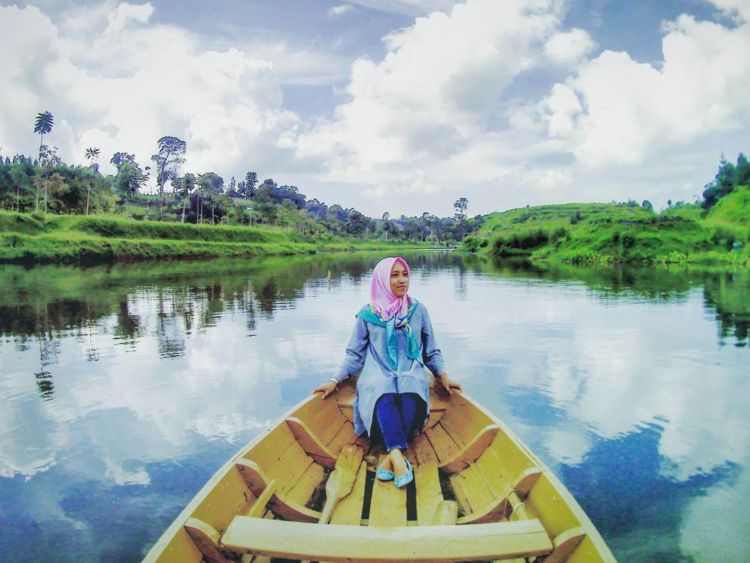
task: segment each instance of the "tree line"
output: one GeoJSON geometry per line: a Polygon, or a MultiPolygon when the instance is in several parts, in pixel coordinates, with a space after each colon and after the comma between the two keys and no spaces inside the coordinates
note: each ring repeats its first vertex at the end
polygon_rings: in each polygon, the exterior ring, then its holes
{"type": "Polygon", "coordinates": [[[86,166],[67,165],[59,156],[57,148],[44,143],[54,127],[54,116],[46,110],[35,117],[34,130],[40,137],[39,153],[35,158],[24,155],[0,156],[0,207],[19,212],[43,212],[81,214],[115,212],[141,219],[164,220],[194,223],[279,226],[303,235],[325,234],[375,237],[390,240],[427,241],[442,243],[462,240],[465,235],[479,227],[481,217],[468,218],[468,199],[461,197],[454,204],[454,216],[441,218],[426,212],[418,216],[393,218],[386,211],[381,218],[370,218],[357,210],[308,198],[296,185],[279,185],[271,177],[260,182],[256,171],[249,171],[238,180],[232,176],[228,183],[214,171],[195,173],[182,171],[188,146],[185,141],[173,136],[160,137],[148,166],[138,162],[134,154],[122,151],[114,153],[109,161],[115,168],[115,174],[103,175],[98,167],[101,151],[97,146],[85,149],[86,166]],[[145,193],[144,188],[152,176],[156,185],[156,193],[145,193]]]}
{"type": "Polygon", "coordinates": [[[732,164],[722,156],[718,170],[713,181],[706,184],[703,194],[703,198],[702,207],[708,210],[718,202],[720,198],[725,196],[732,192],[737,186],[744,185],[750,185],[750,163],[747,158],[743,153],[739,153],[736,164],[732,164]]]}

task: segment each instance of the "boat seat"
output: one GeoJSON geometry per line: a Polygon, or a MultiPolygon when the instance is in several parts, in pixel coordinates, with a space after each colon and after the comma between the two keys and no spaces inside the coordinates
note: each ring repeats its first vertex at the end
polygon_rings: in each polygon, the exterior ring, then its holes
{"type": "Polygon", "coordinates": [[[294,559],[336,561],[425,561],[485,560],[546,555],[552,552],[553,545],[539,520],[531,520],[460,526],[451,525],[392,527],[369,527],[350,525],[321,525],[235,516],[220,541],[221,549],[242,554],[252,554],[294,559]]]}

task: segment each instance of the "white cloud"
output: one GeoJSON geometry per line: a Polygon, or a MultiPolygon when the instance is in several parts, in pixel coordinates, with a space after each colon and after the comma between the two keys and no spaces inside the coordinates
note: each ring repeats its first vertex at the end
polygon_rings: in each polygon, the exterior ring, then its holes
{"type": "Polygon", "coordinates": [[[709,2],[715,5],[719,9],[730,16],[736,18],[737,20],[747,22],[750,18],[750,0],[709,0],[709,2]]]}
{"type": "Polygon", "coordinates": [[[716,0],[714,4],[735,20],[731,26],[699,21],[687,15],[663,24],[663,60],[653,64],[638,63],[626,52],[604,51],[595,55],[596,44],[586,30],[563,27],[564,4],[550,0],[491,1],[360,1],[337,5],[334,9],[354,5],[417,16],[411,25],[384,36],[385,55],[379,60],[359,58],[348,64],[346,53],[300,45],[282,35],[267,41],[251,40],[233,48],[211,49],[209,40],[177,27],[155,23],[150,4],[103,4],[91,10],[70,9],[52,21],[37,8],[2,8],[0,32],[6,41],[5,71],[0,78],[0,138],[2,154],[33,153],[38,143],[29,131],[35,113],[48,109],[57,117],[50,143],[59,146],[64,159],[81,163],[86,146],[100,146],[106,161],[115,150],[133,152],[146,165],[160,135],[178,135],[188,141],[188,169],[197,172],[212,169],[225,176],[242,174],[248,167],[300,186],[308,194],[380,215],[385,208],[397,213],[449,212],[456,196],[468,196],[476,213],[529,204],[579,200],[692,199],[714,172],[719,156],[745,150],[750,117],[750,61],[735,54],[750,52],[750,25],[742,18],[747,4],[738,0],[716,0]],[[283,85],[337,85],[347,80],[332,118],[306,121],[284,107],[283,85]],[[548,80],[546,94],[529,96],[526,83],[548,80]]]}
{"type": "MultiPolygon", "coordinates": [[[[560,20],[559,5],[549,2],[500,3],[489,0],[476,0],[455,6],[450,14],[438,12],[416,20],[413,26],[385,37],[388,54],[378,63],[365,59],[355,61],[347,91],[352,100],[337,108],[334,120],[320,122],[314,129],[301,135],[297,142],[298,156],[324,158],[330,171],[329,180],[354,181],[367,176],[374,186],[370,193],[376,196],[398,193],[424,194],[444,190],[447,183],[457,181],[467,173],[466,168],[447,170],[448,176],[432,173],[442,163],[471,157],[476,147],[489,143],[496,145],[486,121],[496,109],[503,91],[517,75],[533,67],[539,61],[539,45],[554,31],[560,20]]],[[[505,172],[497,164],[499,152],[492,156],[495,175],[505,172]]]]}
{"type": "Polygon", "coordinates": [[[49,143],[59,146],[65,161],[82,162],[85,148],[93,145],[102,148],[103,163],[116,151],[134,152],[141,164],[147,165],[158,138],[170,133],[188,141],[188,168],[197,172],[211,169],[238,173],[246,165],[268,170],[282,160],[279,135],[296,127],[299,116],[282,108],[283,94],[273,64],[237,49],[218,51],[202,48],[200,39],[179,28],[148,23],[152,7],[120,4],[108,14],[108,33],[68,34],[66,30],[75,28],[76,20],[66,20],[69,27],[59,28],[37,8],[0,7],[0,33],[6,39],[5,54],[8,59],[0,84],[0,132],[4,153],[24,152],[33,155],[35,144],[30,125],[37,111],[50,110],[57,118],[49,143]]]}
{"type": "Polygon", "coordinates": [[[349,4],[342,4],[330,8],[327,13],[328,18],[336,18],[340,17],[353,10],[353,6],[349,4]]]}
{"type": "Polygon", "coordinates": [[[667,146],[680,146],[715,132],[736,130],[747,127],[750,122],[750,103],[745,93],[750,87],[750,61],[735,57],[733,53],[750,52],[750,27],[747,23],[734,29],[708,22],[698,22],[690,16],[682,16],[667,26],[667,34],[663,40],[664,61],[659,67],[634,61],[627,53],[606,51],[582,67],[575,77],[553,87],[551,95],[545,100],[546,110],[544,118],[548,124],[550,136],[568,138],[569,148],[581,162],[604,166],[614,163],[637,165],[643,163],[649,153],[667,146]]]}
{"type": "Polygon", "coordinates": [[[558,33],[551,37],[546,43],[544,47],[544,53],[554,64],[565,65],[577,63],[592,51],[596,47],[596,43],[592,38],[585,30],[575,28],[569,31],[558,33]]]}
{"type": "MultiPolygon", "coordinates": [[[[385,37],[388,52],[381,61],[358,59],[352,66],[347,101],[337,107],[334,119],[322,121],[290,141],[299,157],[319,160],[328,169],[319,180],[345,183],[366,182],[373,207],[396,196],[410,206],[407,212],[419,212],[425,195],[446,210],[459,189],[483,212],[531,203],[566,201],[628,199],[693,199],[710,176],[721,152],[732,155],[750,124],[750,103],[744,94],[750,87],[750,61],[735,55],[750,51],[750,24],[725,26],[684,15],[663,25],[663,61],[653,64],[638,63],[626,52],[605,51],[590,59],[597,45],[585,29],[563,29],[559,3],[535,1],[506,3],[469,0],[450,11],[416,19],[414,25],[385,37]],[[549,94],[540,100],[506,97],[517,79],[534,71],[546,72],[552,62],[559,72],[571,68],[570,77],[550,86],[549,94]]],[[[725,10],[742,13],[744,3],[719,2],[725,10]]]]}
{"type": "Polygon", "coordinates": [[[114,34],[123,30],[130,22],[134,22],[144,24],[148,22],[154,10],[153,6],[149,2],[137,5],[123,2],[107,15],[108,25],[104,34],[114,34]]]}

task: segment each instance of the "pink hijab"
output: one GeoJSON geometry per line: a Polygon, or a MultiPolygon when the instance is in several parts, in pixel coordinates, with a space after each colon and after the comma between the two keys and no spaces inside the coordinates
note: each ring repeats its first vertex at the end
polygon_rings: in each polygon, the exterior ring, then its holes
{"type": "Polygon", "coordinates": [[[387,321],[394,317],[398,318],[403,317],[407,314],[411,299],[408,293],[399,299],[391,290],[390,285],[391,270],[396,263],[402,263],[410,277],[410,269],[408,264],[402,257],[387,257],[378,262],[373,271],[370,292],[370,303],[374,311],[383,321],[387,321]]]}

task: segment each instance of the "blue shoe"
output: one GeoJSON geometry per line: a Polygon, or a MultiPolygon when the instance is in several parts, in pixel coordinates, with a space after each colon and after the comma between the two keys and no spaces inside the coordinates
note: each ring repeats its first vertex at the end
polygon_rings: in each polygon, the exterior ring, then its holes
{"type": "Polygon", "coordinates": [[[391,471],[386,470],[382,468],[378,468],[376,472],[376,477],[381,481],[390,481],[395,478],[395,474],[391,471]]]}
{"type": "Polygon", "coordinates": [[[395,479],[395,484],[397,488],[403,488],[407,486],[411,482],[414,480],[414,476],[413,467],[411,463],[407,460],[405,460],[407,467],[407,471],[401,476],[395,479]]]}

